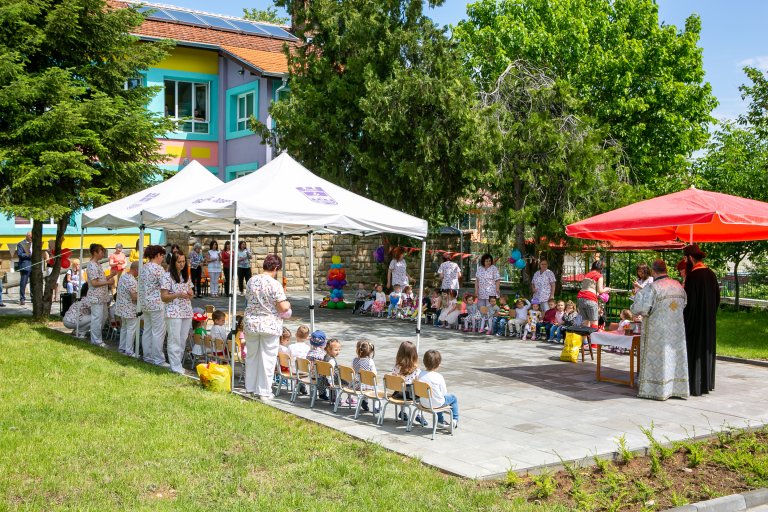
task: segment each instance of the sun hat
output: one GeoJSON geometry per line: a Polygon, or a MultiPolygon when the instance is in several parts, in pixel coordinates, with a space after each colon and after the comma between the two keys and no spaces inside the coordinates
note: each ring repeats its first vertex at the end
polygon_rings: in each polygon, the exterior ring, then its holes
{"type": "Polygon", "coordinates": [[[310,336],[310,344],[314,347],[322,347],[326,345],[327,341],[326,334],[321,330],[317,330],[312,332],[310,336]]]}

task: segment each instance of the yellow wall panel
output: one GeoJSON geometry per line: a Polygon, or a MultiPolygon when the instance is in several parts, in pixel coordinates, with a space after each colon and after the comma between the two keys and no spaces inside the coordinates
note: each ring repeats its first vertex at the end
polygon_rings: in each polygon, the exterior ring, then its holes
{"type": "Polygon", "coordinates": [[[184,147],[180,145],[166,145],[164,149],[165,153],[166,154],[171,157],[175,157],[177,158],[182,156],[184,152],[184,147]]]}
{"type": "Polygon", "coordinates": [[[210,148],[204,147],[192,147],[190,150],[190,157],[197,159],[206,159],[211,157],[211,152],[210,148]]]}
{"type": "Polygon", "coordinates": [[[171,51],[169,56],[154,67],[158,68],[214,75],[218,73],[218,53],[215,51],[181,47],[176,47],[171,51]]]}

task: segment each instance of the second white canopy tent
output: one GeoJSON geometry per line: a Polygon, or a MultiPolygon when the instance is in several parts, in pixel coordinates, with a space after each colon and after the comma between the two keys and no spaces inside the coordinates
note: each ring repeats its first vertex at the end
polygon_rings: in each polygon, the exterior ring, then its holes
{"type": "MultiPolygon", "coordinates": [[[[317,176],[305,168],[286,153],[282,153],[258,171],[211,189],[203,191],[196,196],[163,205],[154,205],[142,211],[144,222],[149,227],[174,227],[202,232],[227,232],[234,229],[234,248],[238,247],[240,235],[281,235],[304,234],[309,236],[310,312],[310,325],[314,331],[314,251],[313,234],[318,233],[349,234],[363,236],[387,233],[406,235],[422,241],[419,287],[419,298],[423,293],[424,271],[428,223],[424,220],[404,213],[353,193],[317,176]]],[[[416,332],[418,346],[420,339],[421,316],[420,300],[416,332]]]]}

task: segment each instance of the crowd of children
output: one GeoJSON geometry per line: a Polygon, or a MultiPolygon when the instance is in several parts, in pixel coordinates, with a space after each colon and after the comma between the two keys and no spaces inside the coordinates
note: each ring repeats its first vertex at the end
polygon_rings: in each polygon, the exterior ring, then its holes
{"type": "MultiPolygon", "coordinates": [[[[419,365],[418,354],[414,343],[406,341],[399,346],[392,370],[388,373],[404,377],[406,387],[406,400],[414,400],[413,382],[417,380],[429,383],[432,389],[432,408],[450,406],[452,414],[452,419],[445,419],[442,413],[437,415],[438,424],[448,427],[458,428],[459,413],[457,400],[455,396],[448,393],[444,377],[437,371],[441,364],[441,354],[436,350],[428,350],[423,357],[423,370],[419,365]]],[[[289,329],[284,328],[280,341],[280,351],[289,355],[294,366],[297,357],[306,358],[312,364],[318,361],[329,362],[335,369],[342,350],[342,342],[335,338],[328,339],[324,331],[316,330],[310,334],[306,326],[302,325],[296,330],[295,341],[291,343],[292,336],[289,329]]],[[[361,370],[378,373],[374,361],[375,349],[373,343],[366,339],[357,340],[351,366],[357,376],[361,370]]],[[[316,381],[317,399],[328,401],[335,400],[331,383],[323,377],[316,381]]],[[[370,386],[362,385],[358,378],[354,385],[358,391],[365,391],[370,386]]],[[[371,411],[371,406],[364,398],[359,407],[365,411],[371,411]]],[[[344,402],[351,407],[357,406],[357,400],[351,396],[344,402]]],[[[419,415],[415,415],[414,421],[423,425],[428,423],[419,415]]],[[[431,406],[425,398],[419,397],[424,408],[431,406]]],[[[400,416],[404,421],[408,421],[407,413],[403,410],[400,416]]],[[[373,413],[379,413],[377,405],[373,404],[373,413]]],[[[300,388],[298,393],[306,394],[308,390],[300,388]]],[[[290,369],[280,367],[284,372],[290,369]]],[[[353,383],[341,382],[348,386],[353,383]]],[[[379,384],[383,383],[383,379],[379,379],[379,384]]]]}

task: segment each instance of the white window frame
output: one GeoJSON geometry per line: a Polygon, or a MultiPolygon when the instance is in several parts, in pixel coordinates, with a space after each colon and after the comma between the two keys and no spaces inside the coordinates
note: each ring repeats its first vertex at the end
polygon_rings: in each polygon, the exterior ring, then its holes
{"type": "MultiPolygon", "coordinates": [[[[14,228],[27,228],[31,229],[33,224],[32,225],[32,220],[21,216],[14,216],[14,228]],[[17,219],[20,218],[24,219],[28,222],[22,223],[18,223],[17,219]]],[[[51,217],[48,223],[44,223],[43,226],[45,228],[53,228],[57,227],[55,219],[51,217]]]]}
{"type": "Polygon", "coordinates": [[[256,96],[255,91],[248,91],[236,96],[236,131],[244,131],[249,129],[248,120],[249,122],[250,117],[247,113],[248,96],[252,96],[251,101],[252,115],[255,115],[256,111],[256,96]],[[240,100],[244,99],[246,106],[246,112],[240,112],[240,100]],[[241,122],[243,126],[241,129],[241,122]]]}
{"type": "MultiPolygon", "coordinates": [[[[199,134],[210,134],[210,108],[211,102],[210,94],[211,88],[209,82],[197,82],[189,80],[168,79],[164,79],[164,87],[167,87],[168,82],[174,83],[174,98],[175,102],[173,112],[169,112],[169,117],[179,122],[178,131],[186,133],[199,134]],[[187,83],[191,85],[192,91],[192,102],[191,107],[192,117],[186,118],[180,118],[178,114],[179,112],[179,94],[178,87],[179,83],[187,83]],[[201,120],[195,118],[194,113],[197,108],[197,100],[196,91],[198,86],[205,87],[206,104],[205,109],[205,119],[201,120]],[[207,125],[205,131],[198,131],[195,129],[198,124],[203,124],[207,125]],[[189,123],[190,129],[185,131],[184,125],[189,123]]],[[[168,105],[165,105],[165,94],[164,96],[164,106],[167,110],[168,105]]]]}

